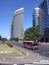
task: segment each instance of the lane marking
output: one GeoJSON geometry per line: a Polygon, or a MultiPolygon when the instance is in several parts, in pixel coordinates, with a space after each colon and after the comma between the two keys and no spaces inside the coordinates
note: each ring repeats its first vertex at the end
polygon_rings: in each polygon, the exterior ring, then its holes
{"type": "Polygon", "coordinates": [[[38,62],[33,62],[33,64],[49,64],[49,60],[41,60],[38,62]]]}
{"type": "Polygon", "coordinates": [[[24,64],[27,65],[34,65],[32,64],[24,64]]]}
{"type": "Polygon", "coordinates": [[[12,65],[16,65],[18,64],[14,64],[12,65]]]}

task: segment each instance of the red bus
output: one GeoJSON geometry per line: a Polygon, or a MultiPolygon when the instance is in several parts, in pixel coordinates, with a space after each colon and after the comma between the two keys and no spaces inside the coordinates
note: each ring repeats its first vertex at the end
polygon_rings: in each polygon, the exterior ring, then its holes
{"type": "Polygon", "coordinates": [[[23,44],[24,47],[32,49],[38,49],[39,47],[39,46],[38,42],[34,41],[24,41],[23,44]]]}

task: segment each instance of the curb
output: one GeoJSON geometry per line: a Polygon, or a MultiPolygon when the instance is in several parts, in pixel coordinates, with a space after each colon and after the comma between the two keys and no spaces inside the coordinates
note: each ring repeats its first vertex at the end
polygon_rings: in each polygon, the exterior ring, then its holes
{"type": "Polygon", "coordinates": [[[0,65],[49,65],[49,64],[36,64],[32,63],[26,64],[5,64],[1,63],[0,65]]]}
{"type": "Polygon", "coordinates": [[[32,64],[12,64],[15,65],[34,65],[32,64]]]}

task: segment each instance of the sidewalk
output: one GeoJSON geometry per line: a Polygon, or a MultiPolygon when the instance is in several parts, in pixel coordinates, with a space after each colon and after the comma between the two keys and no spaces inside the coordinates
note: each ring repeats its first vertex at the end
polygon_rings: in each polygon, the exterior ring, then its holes
{"type": "Polygon", "coordinates": [[[39,44],[45,45],[49,45],[49,42],[39,42],[39,44]]]}

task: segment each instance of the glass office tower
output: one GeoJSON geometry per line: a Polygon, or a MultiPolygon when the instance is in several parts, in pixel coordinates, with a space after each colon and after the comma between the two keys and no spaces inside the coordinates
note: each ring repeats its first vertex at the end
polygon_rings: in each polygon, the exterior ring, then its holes
{"type": "Polygon", "coordinates": [[[46,41],[49,41],[49,0],[42,0],[41,4],[40,4],[39,8],[43,10],[44,16],[44,24],[43,22],[44,26],[44,37],[46,41]]]}
{"type": "Polygon", "coordinates": [[[44,13],[43,15],[43,10],[38,7],[37,6],[34,10],[33,17],[33,27],[39,27],[40,29],[40,35],[42,35],[43,36],[44,24],[43,25],[44,21],[44,17],[43,19],[44,15],[43,17],[44,13]]]}
{"type": "Polygon", "coordinates": [[[33,26],[38,27],[39,25],[39,8],[37,6],[34,10],[33,17],[33,26]]]}

